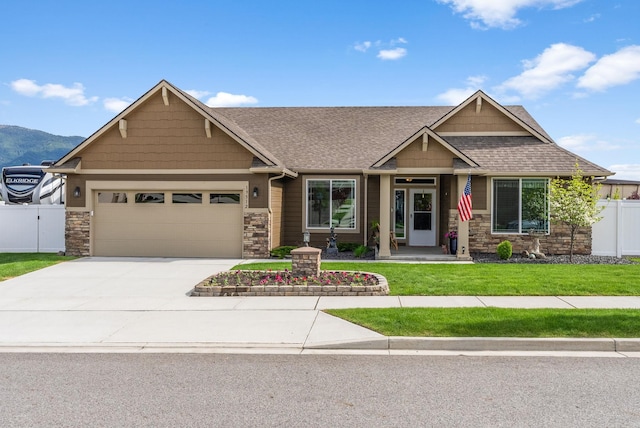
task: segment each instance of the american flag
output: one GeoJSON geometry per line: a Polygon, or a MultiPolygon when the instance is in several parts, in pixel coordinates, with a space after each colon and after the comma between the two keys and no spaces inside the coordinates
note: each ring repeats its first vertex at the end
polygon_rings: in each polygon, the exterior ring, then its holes
{"type": "Polygon", "coordinates": [[[461,221],[469,221],[472,217],[472,205],[471,182],[471,175],[469,174],[465,188],[463,193],[457,206],[457,208],[461,221]]]}

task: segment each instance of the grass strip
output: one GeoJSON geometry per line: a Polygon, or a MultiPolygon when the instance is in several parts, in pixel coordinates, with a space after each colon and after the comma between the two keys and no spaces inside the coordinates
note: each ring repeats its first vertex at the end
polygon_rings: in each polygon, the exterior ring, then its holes
{"type": "Polygon", "coordinates": [[[583,338],[633,338],[640,337],[640,310],[612,309],[514,309],[490,307],[486,308],[402,308],[325,310],[330,314],[378,332],[386,336],[435,337],[560,337],[583,338]]]}
{"type": "Polygon", "coordinates": [[[2,281],[44,268],[61,262],[71,260],[77,258],[72,256],[60,256],[54,253],[0,253],[0,281],[2,281]]]}
{"type": "MultiPolygon", "coordinates": [[[[326,270],[341,270],[374,272],[385,276],[389,283],[391,295],[485,295],[573,296],[606,295],[612,296],[640,295],[640,264],[622,265],[519,264],[434,264],[334,262],[323,262],[321,269],[326,270]]],[[[255,263],[238,265],[233,269],[291,269],[291,262],[277,262],[273,263],[255,263]]]]}

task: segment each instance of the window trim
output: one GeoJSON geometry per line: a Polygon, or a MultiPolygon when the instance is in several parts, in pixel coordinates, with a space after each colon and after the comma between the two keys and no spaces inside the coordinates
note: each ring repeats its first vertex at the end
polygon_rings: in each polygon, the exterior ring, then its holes
{"type": "Polygon", "coordinates": [[[545,180],[547,184],[546,204],[547,206],[547,228],[543,235],[548,236],[551,232],[550,193],[550,178],[546,177],[491,177],[491,195],[490,208],[491,212],[490,227],[490,233],[493,235],[528,235],[530,232],[522,230],[522,188],[523,180],[537,180],[541,181],[545,180]],[[498,231],[494,230],[494,222],[496,211],[494,204],[495,200],[495,181],[505,181],[508,180],[518,180],[518,218],[519,226],[518,231],[498,231]]]}
{"type": "Polygon", "coordinates": [[[349,176],[314,176],[306,176],[302,182],[303,189],[302,212],[302,230],[321,232],[329,232],[331,226],[323,227],[309,226],[308,200],[309,196],[309,181],[327,181],[331,182],[336,181],[352,181],[354,184],[354,228],[336,228],[337,232],[346,234],[355,233],[360,233],[360,222],[359,218],[360,212],[359,190],[360,182],[360,177],[351,175],[349,176]]]}

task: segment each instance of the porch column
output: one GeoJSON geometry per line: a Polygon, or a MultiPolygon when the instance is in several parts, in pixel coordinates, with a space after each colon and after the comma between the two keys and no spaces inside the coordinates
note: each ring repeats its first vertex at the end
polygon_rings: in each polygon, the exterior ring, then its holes
{"type": "Polygon", "coordinates": [[[391,200],[390,193],[391,189],[390,182],[390,175],[380,175],[380,191],[379,195],[380,199],[380,227],[379,258],[388,258],[391,256],[389,235],[391,228],[390,218],[391,208],[391,200]]]}
{"type": "MultiPolygon", "coordinates": [[[[469,252],[469,221],[461,222],[459,214],[457,214],[458,222],[458,242],[456,258],[460,260],[471,260],[469,252]],[[464,247],[464,253],[462,252],[464,247]]],[[[458,190],[457,192],[456,207],[464,191],[467,181],[467,175],[457,175],[457,186],[458,190]]]]}

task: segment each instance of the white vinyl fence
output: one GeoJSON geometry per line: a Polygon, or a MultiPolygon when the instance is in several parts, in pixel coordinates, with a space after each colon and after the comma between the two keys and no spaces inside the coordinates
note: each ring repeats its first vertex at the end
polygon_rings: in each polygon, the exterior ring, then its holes
{"type": "Polygon", "coordinates": [[[636,200],[601,200],[598,204],[604,208],[600,215],[603,219],[593,225],[592,234],[592,255],[623,257],[622,256],[640,256],[640,201],[636,200]]]}
{"type": "Polygon", "coordinates": [[[0,252],[56,252],[65,250],[65,205],[0,205],[0,252]]]}

